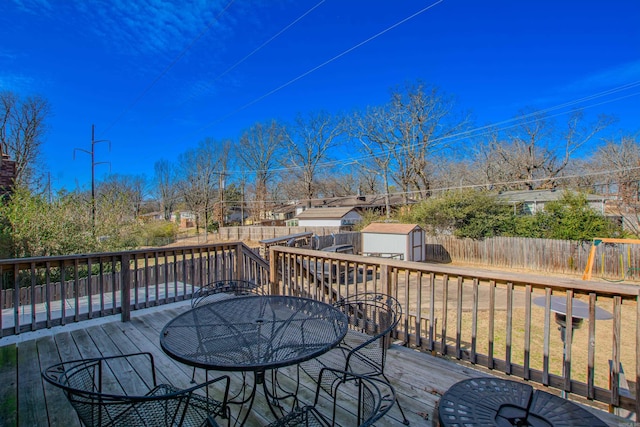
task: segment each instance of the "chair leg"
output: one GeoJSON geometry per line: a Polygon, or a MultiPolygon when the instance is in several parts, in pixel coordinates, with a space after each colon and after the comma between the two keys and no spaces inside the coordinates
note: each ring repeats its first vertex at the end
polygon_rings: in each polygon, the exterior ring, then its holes
{"type": "MultiPolygon", "coordinates": [[[[406,425],[410,425],[410,421],[407,419],[400,403],[400,400],[397,395],[396,398],[396,402],[397,406],[400,411],[401,415],[403,419],[403,424],[406,425]]],[[[390,384],[392,384],[383,372],[382,375],[386,381],[390,384]]]]}
{"type": "Polygon", "coordinates": [[[195,375],[196,369],[194,366],[192,374],[191,383],[195,383],[195,375]]]}

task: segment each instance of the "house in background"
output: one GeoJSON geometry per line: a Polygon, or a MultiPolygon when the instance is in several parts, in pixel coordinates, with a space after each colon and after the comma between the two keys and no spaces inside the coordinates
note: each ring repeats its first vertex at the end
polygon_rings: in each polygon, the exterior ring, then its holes
{"type": "MultiPolygon", "coordinates": [[[[359,212],[371,212],[375,214],[384,214],[386,211],[386,206],[385,195],[371,195],[363,196],[357,195],[355,196],[333,197],[312,200],[310,204],[306,201],[294,203],[285,204],[274,207],[268,214],[269,221],[283,221],[289,226],[294,226],[296,222],[296,217],[306,209],[323,208],[354,208],[359,212]]],[[[397,195],[389,195],[389,206],[392,211],[398,210],[404,206],[414,204],[417,202],[411,199],[406,201],[403,196],[397,195]]]]}
{"type": "Polygon", "coordinates": [[[421,262],[426,260],[425,233],[423,229],[417,224],[385,223],[372,223],[361,230],[362,240],[362,255],[398,258],[408,261],[414,261],[421,262]]]}
{"type": "Polygon", "coordinates": [[[195,227],[195,222],[196,216],[193,212],[187,211],[182,211],[178,212],[171,213],[171,221],[178,222],[179,228],[188,228],[195,227]],[[179,218],[179,223],[178,221],[179,218]]]}
{"type": "Polygon", "coordinates": [[[304,227],[320,226],[321,227],[339,227],[345,230],[350,230],[356,224],[362,221],[362,217],[356,208],[348,207],[342,207],[340,208],[312,208],[304,210],[295,217],[297,221],[297,226],[304,227]]]}
{"type": "MultiPolygon", "coordinates": [[[[524,190],[522,191],[506,191],[499,194],[498,199],[513,206],[514,214],[533,215],[537,212],[544,210],[545,203],[561,200],[565,194],[565,190],[524,190]]],[[[589,206],[597,212],[605,215],[605,205],[611,198],[598,195],[587,194],[586,197],[589,206]]]]}
{"type": "Polygon", "coordinates": [[[290,221],[294,219],[297,213],[296,204],[294,203],[288,203],[273,207],[271,211],[267,213],[267,219],[261,221],[262,225],[285,225],[285,221],[290,221]]]}
{"type": "Polygon", "coordinates": [[[142,221],[147,222],[156,221],[160,221],[164,220],[164,216],[163,212],[157,211],[152,211],[154,212],[143,213],[145,214],[140,214],[139,217],[142,221]]]}

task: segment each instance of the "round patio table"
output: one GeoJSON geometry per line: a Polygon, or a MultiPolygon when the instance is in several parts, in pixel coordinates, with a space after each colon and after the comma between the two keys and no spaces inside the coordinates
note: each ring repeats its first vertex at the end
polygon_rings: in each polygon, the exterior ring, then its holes
{"type": "Polygon", "coordinates": [[[464,380],[453,385],[441,398],[438,408],[439,421],[443,427],[499,426],[499,427],[518,426],[522,427],[527,426],[541,427],[564,426],[607,427],[607,425],[590,412],[574,403],[561,397],[538,390],[534,390],[530,385],[508,380],[487,377],[464,380]]]}
{"type": "Polygon", "coordinates": [[[254,372],[254,380],[249,399],[238,402],[251,409],[257,384],[262,384],[271,410],[277,416],[270,402],[275,396],[269,392],[264,379],[266,371],[297,364],[323,354],[340,343],[346,334],[348,326],[346,315],[329,304],[310,299],[288,296],[241,296],[216,301],[193,308],[168,322],[161,332],[160,343],[163,350],[171,357],[188,365],[208,370],[254,372]]]}

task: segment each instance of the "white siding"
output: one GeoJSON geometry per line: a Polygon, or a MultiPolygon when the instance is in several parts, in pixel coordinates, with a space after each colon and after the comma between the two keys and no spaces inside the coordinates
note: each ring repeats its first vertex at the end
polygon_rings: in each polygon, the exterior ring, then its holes
{"type": "Polygon", "coordinates": [[[340,219],[298,219],[298,225],[302,227],[307,226],[312,227],[310,226],[331,227],[338,227],[342,224],[340,219]]]}
{"type": "Polygon", "coordinates": [[[403,260],[410,261],[424,261],[426,249],[424,242],[424,234],[421,229],[417,229],[408,234],[374,233],[362,232],[362,253],[399,254],[403,254],[403,260]]]}
{"type": "Polygon", "coordinates": [[[386,234],[364,233],[362,235],[363,252],[388,254],[403,253],[403,259],[408,261],[407,246],[407,235],[386,234]]]}

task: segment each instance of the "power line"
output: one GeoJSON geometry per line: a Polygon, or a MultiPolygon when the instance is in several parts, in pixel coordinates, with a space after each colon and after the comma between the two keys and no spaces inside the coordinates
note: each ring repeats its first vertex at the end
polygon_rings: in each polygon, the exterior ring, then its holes
{"type": "MultiPolygon", "coordinates": [[[[627,174],[634,171],[640,171],[640,166],[612,170],[550,177],[551,176],[525,180],[500,181],[477,184],[461,185],[432,188],[428,190],[433,193],[465,189],[472,189],[523,184],[534,182],[543,182],[551,180],[560,181],[581,178],[611,175],[624,173],[627,174]]],[[[357,194],[332,197],[322,197],[298,199],[285,199],[245,200],[244,204],[272,204],[293,205],[301,201],[317,201],[343,199],[358,197],[357,194]]],[[[411,190],[405,192],[401,191],[389,192],[389,196],[421,195],[425,190],[411,190]]],[[[375,193],[363,195],[366,197],[383,197],[388,193],[375,193]]],[[[172,201],[180,200],[179,196],[172,199],[172,201]]],[[[618,183],[614,181],[612,184],[618,183]]],[[[229,201],[228,203],[235,203],[229,201]]]]}
{"type": "MultiPolygon", "coordinates": [[[[466,140],[470,138],[474,138],[494,132],[500,132],[535,121],[539,115],[544,115],[548,118],[551,118],[567,114],[567,111],[556,112],[555,114],[547,114],[555,111],[572,106],[577,105],[587,100],[594,100],[626,90],[632,89],[640,86],[640,81],[636,81],[631,83],[573,100],[564,103],[528,113],[523,115],[482,126],[443,137],[431,139],[428,143],[434,143],[446,140],[452,143],[466,140]]],[[[386,150],[357,157],[350,157],[337,160],[322,162],[318,164],[318,167],[331,167],[340,165],[344,166],[366,160],[389,154],[386,150]]],[[[640,95],[640,91],[615,98],[584,106],[579,109],[591,108],[631,97],[640,95]]],[[[292,166],[288,167],[275,168],[271,171],[280,172],[295,170],[300,170],[303,166],[292,166]]],[[[230,170],[229,173],[255,173],[260,171],[243,169],[241,170],[230,170]]],[[[412,143],[411,147],[418,146],[423,143],[412,143]]],[[[394,152],[397,150],[393,149],[389,152],[394,152]]]]}
{"type": "Polygon", "coordinates": [[[418,16],[430,9],[445,1],[439,0],[423,8],[409,16],[377,33],[329,59],[279,86],[245,104],[237,109],[226,115],[197,129],[194,133],[199,132],[230,117],[247,108],[274,94],[329,64],[388,32],[418,16]]]}
{"type": "MultiPolygon", "coordinates": [[[[281,29],[271,37],[242,58],[226,69],[211,80],[211,83],[215,82],[236,68],[272,42],[308,15],[324,3],[327,0],[322,0],[316,4],[281,29]]],[[[180,103],[178,107],[182,106],[195,97],[194,94],[187,99],[180,103]]],[[[211,85],[207,85],[206,89],[212,86],[211,85]]],[[[165,118],[169,116],[168,114],[165,118]]]]}

